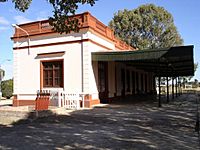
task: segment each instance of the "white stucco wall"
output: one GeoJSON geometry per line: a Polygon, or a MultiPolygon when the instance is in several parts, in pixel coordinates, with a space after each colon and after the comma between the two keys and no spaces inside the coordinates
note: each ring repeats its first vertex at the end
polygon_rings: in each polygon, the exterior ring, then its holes
{"type": "MultiPolygon", "coordinates": [[[[14,50],[13,54],[14,56],[14,94],[18,94],[18,99],[22,100],[26,100],[30,99],[31,100],[35,99],[36,91],[40,89],[40,61],[45,60],[64,59],[64,90],[67,92],[81,92],[82,88],[81,65],[81,50],[82,46],[80,41],[76,43],[71,43],[59,45],[44,46],[42,47],[30,48],[30,54],[27,49],[14,50]],[[59,51],[65,51],[64,55],[60,57],[41,58],[37,58],[37,54],[44,53],[61,52],[59,51]]],[[[30,45],[46,44],[51,43],[67,41],[80,40],[84,38],[84,34],[81,38],[81,34],[75,34],[65,37],[62,35],[57,37],[56,39],[51,37],[47,37],[48,39],[43,38],[36,37],[38,38],[31,39],[30,45]]],[[[27,42],[23,39],[22,43],[15,43],[13,47],[27,46],[27,42]]]]}
{"type": "Polygon", "coordinates": [[[88,33],[87,31],[86,37],[95,42],[88,41],[90,42],[84,42],[84,54],[83,58],[84,62],[83,69],[84,67],[84,75],[83,73],[84,79],[84,93],[88,93],[92,94],[92,99],[99,99],[98,92],[98,80],[96,80],[98,75],[98,63],[96,62],[95,61],[93,65],[92,62],[92,57],[91,53],[94,52],[98,51],[102,51],[109,50],[106,48],[114,49],[114,44],[105,39],[101,37],[96,35],[89,31],[88,33]],[[94,42],[98,43],[98,45],[94,43],[94,42]],[[96,78],[95,76],[96,74],[96,78]]]}
{"type": "MultiPolygon", "coordinates": [[[[84,31],[81,33],[75,33],[66,35],[64,34],[62,35],[56,34],[45,36],[38,36],[30,38],[30,46],[29,50],[25,49],[14,50],[13,54],[14,56],[14,94],[18,95],[18,99],[23,100],[31,100],[35,99],[36,93],[40,88],[40,62],[45,60],[64,59],[64,89],[58,89],[63,90],[69,93],[82,92],[92,94],[92,99],[98,99],[98,90],[94,72],[93,70],[91,56],[91,52],[98,51],[102,51],[107,50],[107,48],[111,49],[115,48],[114,44],[103,38],[89,31],[84,31]],[[59,57],[41,58],[37,57],[38,54],[45,53],[59,52],[61,51],[65,51],[64,55],[59,57]],[[58,44],[54,45],[51,43],[58,43],[61,42],[66,42],[60,45],[58,44]],[[79,42],[84,39],[86,39],[89,41],[79,42]],[[50,43],[52,45],[46,45],[50,43]]],[[[14,48],[18,48],[28,46],[28,42],[27,37],[23,39],[16,39],[20,41],[14,42],[14,48]]],[[[42,88],[45,89],[53,89],[51,88],[42,88]]],[[[57,90],[56,88],[52,90],[57,90]]]]}

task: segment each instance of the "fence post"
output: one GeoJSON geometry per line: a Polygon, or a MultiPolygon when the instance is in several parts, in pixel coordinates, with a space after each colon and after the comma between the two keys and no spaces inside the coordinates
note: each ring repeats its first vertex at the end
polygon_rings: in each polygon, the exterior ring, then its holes
{"type": "Polygon", "coordinates": [[[58,91],[58,107],[62,107],[61,104],[61,95],[60,97],[61,93],[62,92],[58,91]]]}

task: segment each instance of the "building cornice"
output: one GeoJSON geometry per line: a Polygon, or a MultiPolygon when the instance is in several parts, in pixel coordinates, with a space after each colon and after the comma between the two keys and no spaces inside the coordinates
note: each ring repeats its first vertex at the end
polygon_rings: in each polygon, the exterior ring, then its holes
{"type": "MultiPolygon", "coordinates": [[[[72,16],[75,17],[79,20],[79,24],[80,32],[84,29],[91,30],[91,29],[96,33],[102,36],[106,39],[114,43],[115,47],[122,50],[125,49],[131,50],[135,50],[136,49],[132,47],[127,44],[114,36],[114,32],[107,26],[105,25],[93,16],[88,12],[86,12],[85,13],[74,15],[76,16],[72,16]]],[[[25,30],[29,33],[29,38],[36,36],[47,36],[53,34],[57,33],[56,32],[52,30],[52,26],[49,25],[49,21],[47,20],[41,20],[43,21],[39,21],[23,24],[17,25],[21,28],[25,30]]],[[[15,32],[13,36],[14,37],[11,37],[12,40],[17,41],[21,38],[27,38],[27,35],[21,30],[17,28],[15,28],[15,32]]]]}

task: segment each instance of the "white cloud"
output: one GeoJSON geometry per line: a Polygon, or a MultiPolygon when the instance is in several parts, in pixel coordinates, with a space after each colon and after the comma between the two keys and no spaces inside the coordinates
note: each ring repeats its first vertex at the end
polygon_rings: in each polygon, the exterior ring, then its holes
{"type": "Polygon", "coordinates": [[[14,20],[15,20],[17,24],[21,24],[31,22],[33,21],[29,19],[22,16],[18,16],[20,15],[16,16],[15,15],[14,20]]]}
{"type": "Polygon", "coordinates": [[[8,20],[7,21],[4,17],[0,17],[0,24],[3,25],[9,25],[10,24],[8,20]]]}

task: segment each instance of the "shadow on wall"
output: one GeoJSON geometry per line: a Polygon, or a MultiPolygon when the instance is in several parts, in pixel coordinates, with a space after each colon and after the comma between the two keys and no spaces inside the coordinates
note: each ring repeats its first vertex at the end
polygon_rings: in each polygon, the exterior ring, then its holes
{"type": "Polygon", "coordinates": [[[161,108],[157,108],[157,103],[151,103],[139,102],[132,104],[114,104],[104,107],[99,107],[89,110],[82,110],[73,112],[69,115],[60,115],[50,114],[50,116],[36,119],[31,112],[26,119],[16,122],[9,126],[0,125],[0,149],[59,149],[98,149],[96,150],[105,149],[135,149],[142,150],[157,149],[198,149],[198,136],[194,133],[195,119],[195,106],[194,108],[195,100],[195,96],[191,94],[187,95],[185,94],[180,97],[169,104],[167,104],[161,108]]]}

